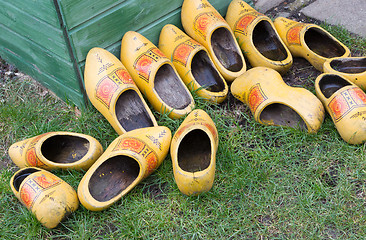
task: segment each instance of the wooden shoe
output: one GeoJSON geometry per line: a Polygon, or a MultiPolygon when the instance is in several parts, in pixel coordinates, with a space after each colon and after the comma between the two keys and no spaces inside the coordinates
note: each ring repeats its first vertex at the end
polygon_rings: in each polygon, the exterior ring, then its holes
{"type": "Polygon", "coordinates": [[[178,28],[173,25],[169,24],[164,26],[160,34],[159,45],[159,49],[170,59],[171,59],[177,71],[188,88],[192,91],[196,91],[197,95],[206,100],[217,103],[220,103],[226,99],[228,92],[228,87],[226,82],[216,68],[212,61],[212,60],[207,51],[203,46],[191,38],[178,28]]]}
{"type": "Polygon", "coordinates": [[[246,66],[244,58],[239,46],[231,29],[227,22],[207,0],[184,0],[181,11],[181,22],[186,33],[205,47],[208,51],[217,69],[227,81],[232,81],[246,71],[246,66]]]}
{"type": "Polygon", "coordinates": [[[120,199],[139,183],[153,172],[162,163],[168,152],[171,140],[171,132],[167,127],[161,126],[153,127],[133,130],[122,135],[113,141],[103,154],[86,173],[80,182],[78,189],[78,194],[80,201],[84,207],[92,211],[100,211],[107,208],[120,199]]]}
{"type": "Polygon", "coordinates": [[[198,109],[191,112],[183,122],[174,135],[171,144],[171,155],[175,180],[179,189],[184,194],[189,195],[197,195],[201,193],[209,191],[212,188],[215,174],[216,156],[218,145],[218,133],[214,123],[208,114],[202,110],[198,109]]]}
{"type": "Polygon", "coordinates": [[[361,89],[366,90],[366,57],[341,57],[329,59],[324,63],[323,68],[324,73],[332,73],[340,75],[344,77],[352,82],[361,88],[361,89]]]}
{"type": "Polygon", "coordinates": [[[41,224],[47,228],[54,228],[71,213],[77,210],[79,203],[76,192],[71,186],[61,179],[48,171],[33,167],[27,167],[16,172],[12,177],[10,181],[10,185],[13,192],[20,202],[33,213],[41,224]]]}
{"type": "Polygon", "coordinates": [[[262,66],[271,68],[283,74],[287,72],[292,65],[293,60],[290,52],[278,34],[273,23],[270,18],[258,12],[243,0],[233,0],[229,5],[225,19],[230,26],[244,54],[248,59],[252,67],[262,66]]]}
{"type": "Polygon", "coordinates": [[[191,94],[176,71],[173,65],[170,61],[156,46],[143,36],[137,32],[129,31],[123,37],[121,47],[121,61],[124,64],[139,88],[154,108],[157,111],[161,113],[169,113],[168,117],[175,118],[181,118],[190,112],[194,107],[194,101],[191,94]]]}
{"type": "Polygon", "coordinates": [[[115,56],[106,50],[99,48],[94,48],[89,51],[86,59],[85,70],[85,74],[84,78],[86,91],[89,99],[94,106],[109,122],[118,134],[122,134],[129,131],[139,128],[158,126],[157,122],[127,70],[115,56]]]}
{"type": "Polygon", "coordinates": [[[356,85],[342,76],[340,75],[328,73],[325,73],[318,76],[315,82],[315,87],[316,93],[334,122],[336,128],[343,139],[345,141],[351,144],[359,144],[366,141],[366,94],[356,85]]]}
{"type": "Polygon", "coordinates": [[[11,159],[19,168],[30,167],[37,167],[49,170],[58,169],[64,169],[87,170],[99,157],[103,151],[101,144],[94,138],[85,134],[69,132],[48,132],[34,137],[17,142],[11,145],[8,152],[11,159]]]}
{"type": "Polygon", "coordinates": [[[282,17],[275,18],[274,24],[278,33],[294,57],[303,57],[313,65],[318,71],[323,71],[323,64],[327,59],[337,57],[346,57],[350,56],[350,50],[333,36],[321,27],[314,24],[301,23],[282,17]]]}
{"type": "Polygon", "coordinates": [[[256,67],[249,70],[244,74],[233,82],[231,86],[231,93],[239,100],[248,105],[256,121],[262,124],[271,125],[284,126],[306,130],[310,133],[315,133],[319,130],[324,118],[324,109],[322,104],[316,96],[309,91],[303,88],[288,86],[282,79],[281,75],[276,71],[272,69],[263,67],[256,67]]]}

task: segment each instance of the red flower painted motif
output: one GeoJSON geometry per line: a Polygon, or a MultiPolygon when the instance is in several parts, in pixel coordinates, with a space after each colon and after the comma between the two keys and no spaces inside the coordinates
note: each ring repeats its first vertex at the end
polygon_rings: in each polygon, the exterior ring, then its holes
{"type": "Polygon", "coordinates": [[[212,20],[212,15],[211,17],[208,13],[204,13],[200,15],[196,18],[196,19],[194,23],[194,27],[203,38],[206,39],[207,29],[207,28],[210,24],[212,20]]]}
{"type": "Polygon", "coordinates": [[[26,183],[27,184],[24,184],[20,190],[20,197],[24,205],[29,209],[31,207],[34,200],[36,196],[36,192],[33,190],[31,186],[26,183]]]}
{"type": "Polygon", "coordinates": [[[160,49],[156,48],[152,48],[151,50],[150,48],[150,51],[159,56],[160,57],[166,58],[164,57],[166,57],[162,51],[160,49]]]}
{"type": "Polygon", "coordinates": [[[136,139],[132,138],[124,138],[126,139],[121,139],[117,144],[113,150],[114,151],[125,150],[129,150],[133,151],[137,153],[140,153],[143,149],[145,146],[146,145],[142,142],[136,139]]]}
{"type": "Polygon", "coordinates": [[[288,44],[293,45],[301,45],[300,33],[303,28],[306,25],[299,23],[301,24],[297,24],[293,27],[288,30],[286,37],[288,44]]]}
{"type": "Polygon", "coordinates": [[[132,78],[128,72],[127,70],[122,69],[118,69],[116,72],[116,74],[121,81],[126,84],[134,84],[134,82],[132,78]]]}
{"type": "Polygon", "coordinates": [[[56,185],[61,182],[61,180],[53,177],[51,176],[45,177],[47,176],[41,175],[43,176],[38,176],[32,179],[38,184],[38,185],[44,189],[51,187],[55,185],[56,185]]]}
{"type": "Polygon", "coordinates": [[[338,95],[332,99],[328,105],[331,110],[333,118],[334,118],[335,122],[339,121],[350,109],[345,98],[341,95],[338,95]]]}
{"type": "Polygon", "coordinates": [[[150,154],[146,157],[147,165],[147,170],[144,177],[147,177],[149,175],[156,169],[158,161],[157,162],[157,157],[155,153],[154,152],[150,152],[150,154]]]}
{"type": "Polygon", "coordinates": [[[181,64],[186,67],[188,59],[190,54],[194,48],[191,46],[184,43],[181,43],[181,44],[177,46],[173,53],[173,61],[181,64]]]}
{"type": "Polygon", "coordinates": [[[249,106],[253,114],[254,115],[259,105],[267,99],[267,98],[262,91],[259,84],[258,84],[251,88],[249,93],[248,100],[249,106]]]}
{"type": "Polygon", "coordinates": [[[349,90],[349,92],[352,97],[357,105],[366,105],[366,94],[359,88],[355,87],[355,88],[349,90]]]}
{"type": "Polygon", "coordinates": [[[255,15],[247,14],[248,15],[244,15],[241,19],[239,19],[235,25],[235,29],[234,32],[237,32],[246,35],[247,33],[247,29],[248,25],[257,17],[255,15]]]}
{"type": "Polygon", "coordinates": [[[29,149],[26,154],[26,159],[29,167],[30,166],[37,166],[38,158],[36,155],[36,152],[34,147],[30,149],[29,149]]]}
{"type": "Polygon", "coordinates": [[[140,77],[146,81],[147,82],[149,82],[150,72],[151,72],[150,69],[151,65],[154,61],[152,58],[144,54],[140,56],[136,62],[135,61],[134,67],[137,71],[140,77]]]}
{"type": "Polygon", "coordinates": [[[118,85],[108,77],[106,77],[100,81],[97,86],[96,93],[96,98],[102,103],[109,109],[110,107],[111,100],[113,96],[113,94],[117,91],[118,87],[118,85]]]}

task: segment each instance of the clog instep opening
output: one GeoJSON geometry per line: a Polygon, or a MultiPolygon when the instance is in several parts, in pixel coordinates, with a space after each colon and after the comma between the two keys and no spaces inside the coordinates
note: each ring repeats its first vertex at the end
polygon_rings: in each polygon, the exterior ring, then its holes
{"type": "Polygon", "coordinates": [[[330,66],[335,70],[339,72],[346,73],[356,74],[359,73],[366,72],[366,57],[364,58],[355,59],[349,58],[339,59],[335,59],[330,62],[330,66]]]}
{"type": "Polygon", "coordinates": [[[345,80],[341,77],[337,75],[326,75],[322,77],[319,82],[319,86],[320,90],[325,97],[328,98],[332,96],[336,91],[346,86],[352,85],[350,83],[345,80]]]}
{"type": "Polygon", "coordinates": [[[41,171],[38,169],[31,168],[27,168],[23,170],[22,170],[15,175],[13,179],[13,185],[16,191],[19,191],[20,186],[25,179],[26,178],[31,174],[35,172],[41,171]]]}
{"type": "Polygon", "coordinates": [[[309,48],[311,50],[317,54],[325,58],[330,58],[343,56],[345,54],[346,50],[336,41],[323,31],[320,29],[312,27],[313,28],[310,28],[305,32],[304,39],[305,42],[309,48]]]}

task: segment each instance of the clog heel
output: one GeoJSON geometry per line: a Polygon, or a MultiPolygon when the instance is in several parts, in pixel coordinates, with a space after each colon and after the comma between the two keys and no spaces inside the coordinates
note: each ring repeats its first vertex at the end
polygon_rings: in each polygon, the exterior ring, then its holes
{"type": "Polygon", "coordinates": [[[218,133],[214,123],[208,114],[202,110],[198,109],[191,112],[183,122],[174,135],[171,144],[171,154],[173,169],[175,180],[179,189],[184,194],[189,195],[197,195],[208,191],[212,188],[214,180],[216,160],[216,154],[218,146],[218,133]]]}
{"type": "Polygon", "coordinates": [[[161,126],[133,130],[122,135],[115,139],[109,146],[103,154],[92,166],[86,173],[80,182],[78,188],[78,194],[81,204],[90,211],[100,211],[107,208],[120,199],[135,187],[139,183],[153,172],[157,168],[158,168],[166,156],[168,152],[171,140],[171,132],[167,127],[161,126]]]}
{"type": "Polygon", "coordinates": [[[246,71],[246,64],[241,50],[229,25],[225,20],[207,0],[184,0],[181,12],[181,22],[186,33],[205,47],[208,51],[217,69],[227,81],[231,82],[246,71]]]}
{"type": "Polygon", "coordinates": [[[316,93],[334,122],[336,128],[343,140],[351,144],[359,144],[366,141],[366,94],[355,84],[340,75],[328,73],[323,73],[316,78],[315,85],[316,93]]]}
{"type": "Polygon", "coordinates": [[[366,57],[341,57],[337,58],[328,59],[324,64],[323,69],[324,73],[331,73],[340,75],[344,77],[352,82],[361,88],[361,89],[366,90],[366,57]]]}
{"type": "Polygon", "coordinates": [[[161,113],[169,113],[168,117],[175,118],[181,118],[193,110],[194,106],[194,101],[191,94],[176,71],[173,65],[167,57],[151,42],[146,38],[137,32],[129,31],[123,37],[121,45],[121,61],[130,73],[136,84],[154,108],[157,111],[161,113]]]}
{"type": "Polygon", "coordinates": [[[196,91],[197,95],[206,100],[217,103],[220,103],[226,99],[228,92],[228,87],[226,81],[217,70],[210,57],[206,49],[200,44],[191,38],[174,25],[169,24],[164,26],[160,34],[159,43],[159,49],[170,59],[171,59],[177,71],[188,88],[192,91],[196,91]]]}
{"type": "Polygon", "coordinates": [[[27,167],[16,172],[12,177],[10,181],[10,186],[13,192],[20,202],[32,212],[40,223],[47,228],[54,228],[71,213],[77,210],[79,203],[76,192],[71,186],[61,179],[48,171],[33,167],[27,167]]]}
{"type": "Polygon", "coordinates": [[[286,73],[292,65],[293,60],[290,52],[279,36],[271,19],[268,17],[258,12],[243,0],[233,0],[229,5],[225,19],[233,31],[236,38],[244,54],[249,61],[252,67],[261,66],[271,68],[281,73],[282,75],[286,73]]]}
{"type": "Polygon", "coordinates": [[[262,124],[280,126],[284,126],[306,130],[310,133],[315,133],[319,130],[324,118],[324,109],[322,104],[318,98],[309,91],[303,88],[288,86],[282,79],[281,75],[276,71],[270,68],[260,67],[256,67],[249,70],[233,82],[231,86],[231,93],[239,100],[248,105],[256,121],[262,124]]]}
{"type": "Polygon", "coordinates": [[[99,112],[105,117],[119,135],[124,133],[139,128],[158,126],[156,120],[130,75],[119,59],[109,52],[101,48],[92,48],[89,52],[86,58],[84,78],[86,91],[90,101],[99,112]]]}
{"type": "Polygon", "coordinates": [[[59,169],[64,169],[87,170],[99,157],[102,153],[103,149],[99,141],[92,137],[91,136],[79,133],[67,132],[49,132],[34,137],[17,142],[11,145],[8,151],[9,155],[12,160],[19,168],[30,167],[37,167],[48,170],[59,169]]]}
{"type": "Polygon", "coordinates": [[[325,30],[319,26],[314,24],[300,23],[283,17],[279,17],[274,20],[274,24],[278,33],[294,57],[303,57],[319,71],[323,71],[323,64],[327,59],[337,57],[346,57],[350,56],[350,50],[346,46],[325,30]]]}

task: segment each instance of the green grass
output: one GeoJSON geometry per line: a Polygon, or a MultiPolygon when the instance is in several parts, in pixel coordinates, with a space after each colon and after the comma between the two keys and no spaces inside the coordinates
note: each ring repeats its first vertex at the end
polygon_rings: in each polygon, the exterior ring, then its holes
{"type": "MultiPolygon", "coordinates": [[[[10,161],[7,151],[11,143],[49,131],[72,131],[91,135],[100,141],[105,149],[118,135],[98,111],[91,107],[79,112],[75,108],[60,101],[28,79],[14,80],[1,81],[0,100],[0,124],[1,134],[0,155],[3,168],[0,171],[0,239],[218,239],[358,239],[366,236],[366,157],[364,144],[355,146],[345,143],[338,134],[329,116],[327,116],[319,132],[311,135],[295,129],[265,126],[255,122],[248,108],[231,96],[221,105],[210,105],[198,99],[197,106],[205,110],[215,122],[219,131],[220,143],[217,155],[216,175],[213,188],[208,192],[196,197],[189,197],[181,194],[174,180],[171,160],[169,155],[157,170],[119,201],[103,212],[90,212],[80,205],[79,209],[55,229],[50,230],[43,227],[27,209],[16,198],[9,187],[9,180],[17,169],[10,161]]],[[[353,40],[353,37],[339,28],[329,27],[329,31],[338,36],[351,48],[366,54],[364,39],[353,40]]],[[[53,172],[76,189],[84,173],[82,172],[60,170],[53,172]]],[[[175,120],[156,114],[159,124],[168,126],[173,134],[183,120],[175,120]]]]}

